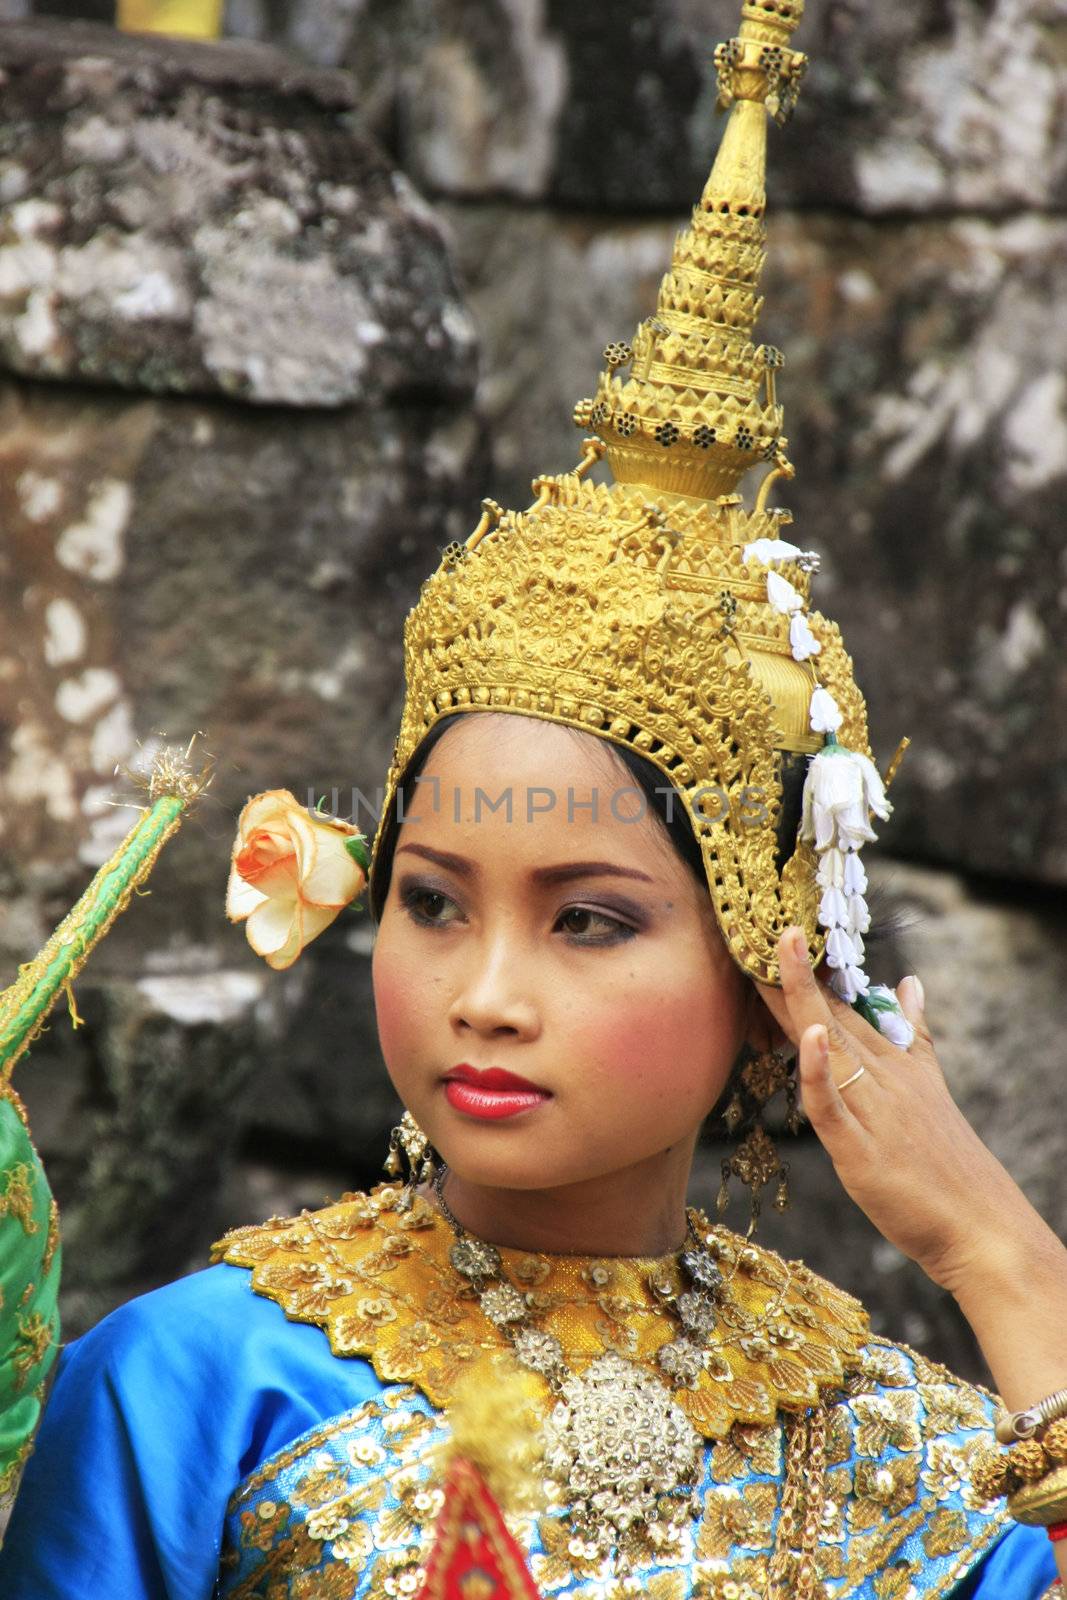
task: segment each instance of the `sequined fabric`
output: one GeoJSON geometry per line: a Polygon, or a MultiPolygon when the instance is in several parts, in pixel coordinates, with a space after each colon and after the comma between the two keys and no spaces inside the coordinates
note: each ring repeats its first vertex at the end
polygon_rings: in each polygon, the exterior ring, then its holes
{"type": "MultiPolygon", "coordinates": [[[[226,1522],[219,1600],[404,1600],[414,1596],[442,1495],[431,1452],[448,1433],[439,1411],[413,1387],[394,1384],[379,1399],[329,1421],[265,1462],[233,1495],[226,1522]]],[[[862,1370],[830,1411],[826,1492],[817,1557],[819,1573],[828,1600],[926,1600],[945,1595],[1003,1529],[1003,1515],[977,1503],[968,1485],[968,1462],[979,1439],[988,1438],[992,1401],[910,1352],[875,1339],[864,1353],[862,1370]]],[[[636,1592],[661,1600],[764,1600],[780,1510],[784,1468],[783,1421],[767,1426],[740,1425],[704,1451],[700,1517],[660,1550],[649,1548],[641,1565],[623,1583],[572,1536],[562,1507],[552,1507],[540,1516],[507,1517],[542,1594],[583,1600],[617,1600],[636,1592]]]]}
{"type": "MultiPolygon", "coordinates": [[[[575,1536],[566,1505],[552,1500],[543,1515],[508,1517],[543,1594],[614,1600],[636,1592],[664,1600],[764,1600],[778,1538],[786,1479],[785,1437],[791,1418],[818,1402],[827,1408],[828,1425],[816,1563],[825,1596],[909,1600],[946,1595],[1003,1530],[1003,1512],[978,1500],[968,1481],[971,1453],[990,1436],[995,1399],[904,1348],[871,1337],[860,1305],[806,1270],[719,1228],[701,1227],[725,1269],[715,1344],[699,1388],[676,1392],[704,1439],[698,1493],[700,1514],[680,1529],[655,1525],[628,1577],[575,1536]]],[[[220,1600],[402,1600],[415,1594],[440,1500],[440,1470],[433,1451],[448,1436],[442,1410],[456,1378],[470,1371],[487,1381],[513,1354],[447,1260],[452,1235],[432,1208],[397,1209],[398,1190],[384,1186],[319,1212],[235,1232],[215,1247],[218,1259],[251,1268],[253,1289],[283,1306],[289,1318],[321,1325],[338,1357],[370,1360],[385,1387],[380,1397],[332,1419],[266,1460],[236,1492],[228,1506],[220,1600]]],[[[672,1332],[662,1301],[679,1269],[674,1257],[646,1261],[537,1256],[502,1250],[510,1280],[533,1294],[544,1326],[559,1336],[576,1371],[614,1350],[654,1371],[654,1352],[672,1332]]]]}

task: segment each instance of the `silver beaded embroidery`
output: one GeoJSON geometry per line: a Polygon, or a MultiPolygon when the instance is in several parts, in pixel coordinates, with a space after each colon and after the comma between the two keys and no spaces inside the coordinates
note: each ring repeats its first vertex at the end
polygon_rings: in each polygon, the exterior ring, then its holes
{"type": "MultiPolygon", "coordinates": [[[[699,1511],[693,1492],[702,1460],[703,1441],[666,1386],[641,1367],[612,1351],[596,1360],[579,1375],[568,1369],[560,1340],[530,1323],[537,1296],[523,1294],[504,1276],[500,1254],[491,1244],[467,1235],[444,1201],[444,1167],[434,1183],[441,1209],[457,1236],[449,1255],[454,1268],[473,1283],[484,1315],[508,1336],[519,1363],[544,1377],[558,1400],[545,1426],[545,1472],[588,1559],[613,1554],[618,1572],[627,1571],[642,1539],[662,1542],[699,1511]]],[[[722,1275],[689,1219],[692,1242],[678,1259],[692,1287],[678,1295],[668,1274],[653,1272],[648,1279],[651,1291],[683,1324],[680,1336],[662,1345],[656,1356],[658,1366],[674,1387],[695,1389],[707,1362],[702,1348],[717,1319],[712,1293],[722,1275]]],[[[593,1262],[584,1274],[593,1289],[606,1287],[612,1277],[610,1263],[593,1262]]]]}
{"type": "Polygon", "coordinates": [[[508,1324],[525,1321],[529,1313],[524,1296],[509,1283],[498,1283],[484,1290],[479,1297],[480,1306],[487,1317],[498,1327],[504,1327],[508,1324]]]}
{"type": "Polygon", "coordinates": [[[704,1289],[713,1291],[722,1285],[722,1274],[706,1247],[696,1248],[690,1246],[681,1255],[681,1265],[695,1284],[704,1289]]]}
{"type": "Polygon", "coordinates": [[[715,1305],[708,1295],[698,1291],[690,1291],[680,1295],[676,1301],[675,1308],[690,1337],[705,1337],[713,1331],[716,1321],[715,1305]]]}
{"type": "Polygon", "coordinates": [[[679,1385],[694,1389],[704,1368],[704,1357],[700,1349],[685,1338],[667,1343],[657,1352],[657,1361],[662,1370],[679,1385]]]}
{"type": "Polygon", "coordinates": [[[555,1336],[545,1331],[529,1327],[516,1329],[512,1336],[513,1347],[519,1361],[530,1370],[545,1376],[554,1373],[564,1366],[562,1345],[555,1336]]]}
{"type": "Polygon", "coordinates": [[[500,1269],[501,1259],[495,1247],[487,1242],[465,1235],[453,1244],[450,1251],[450,1260],[455,1269],[464,1276],[473,1279],[492,1276],[500,1269]]]}
{"type": "MultiPolygon", "coordinates": [[[[679,1490],[692,1490],[700,1469],[703,1445],[698,1433],[663,1385],[623,1358],[611,1352],[592,1363],[583,1374],[569,1376],[560,1386],[559,1399],[546,1424],[545,1472],[570,1506],[570,1519],[577,1533],[606,1555],[625,1542],[637,1525],[664,1519],[663,1496],[677,1496],[679,1490]]],[[[686,1494],[671,1508],[681,1520],[693,1515],[692,1494],[686,1494]]]]}

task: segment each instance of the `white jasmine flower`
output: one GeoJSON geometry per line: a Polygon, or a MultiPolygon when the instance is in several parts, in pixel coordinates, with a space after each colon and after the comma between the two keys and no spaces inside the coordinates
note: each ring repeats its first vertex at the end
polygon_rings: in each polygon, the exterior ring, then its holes
{"type": "Polygon", "coordinates": [[[832,845],[855,845],[857,840],[877,838],[867,820],[863,769],[852,758],[852,753],[835,742],[827,745],[812,759],[806,776],[803,794],[800,839],[807,841],[814,839],[816,850],[821,851],[832,845]]]}
{"type": "Polygon", "coordinates": [[[856,954],[851,935],[842,927],[835,926],[830,929],[826,942],[826,959],[831,968],[845,969],[856,965],[856,954]]]}
{"type": "Polygon", "coordinates": [[[846,879],[847,865],[851,855],[847,857],[837,846],[831,846],[822,851],[816,873],[816,882],[822,887],[847,887],[846,879]]]}
{"type": "Polygon", "coordinates": [[[847,894],[864,895],[868,887],[868,879],[860,857],[857,851],[850,850],[843,855],[843,872],[842,885],[847,894]]]}
{"type": "Polygon", "coordinates": [[[813,691],[809,708],[809,725],[814,731],[826,733],[835,731],[841,725],[842,715],[832,695],[824,688],[820,686],[813,691]]]}
{"type": "Polygon", "coordinates": [[[869,988],[869,979],[862,969],[852,966],[844,966],[832,972],[830,980],[831,985],[840,998],[850,1005],[862,994],[866,995],[869,988]]]}
{"type": "Polygon", "coordinates": [[[793,657],[797,660],[804,660],[821,651],[821,645],[814,635],[805,616],[799,611],[793,613],[790,619],[790,644],[793,657]]]}
{"type": "Polygon", "coordinates": [[[877,984],[869,987],[867,998],[878,1028],[891,1042],[903,1049],[909,1048],[915,1037],[915,1030],[904,1015],[894,991],[886,985],[877,984]]]}
{"type": "Polygon", "coordinates": [[[888,816],[890,808],[877,769],[866,757],[839,745],[835,741],[826,745],[811,761],[805,781],[800,839],[807,841],[814,839],[816,849],[820,851],[832,844],[855,850],[866,841],[878,838],[869,824],[868,808],[875,810],[880,817],[888,816]]]}
{"type": "Polygon", "coordinates": [[[843,922],[849,932],[856,935],[868,932],[870,925],[870,916],[869,909],[863,895],[849,895],[847,902],[847,914],[843,922]]]}
{"type": "Polygon", "coordinates": [[[819,907],[818,920],[824,927],[848,927],[849,915],[849,905],[842,888],[832,884],[824,890],[819,907]]]}
{"type": "Polygon", "coordinates": [[[864,774],[868,806],[883,820],[887,820],[891,813],[892,807],[886,796],[883,781],[875,765],[868,757],[857,751],[850,751],[853,760],[859,764],[864,774]]]}
{"type": "Polygon", "coordinates": [[[766,565],[778,561],[792,560],[803,553],[799,547],[783,539],[762,538],[748,543],[743,547],[742,560],[747,563],[754,560],[766,565]]]}
{"type": "Polygon", "coordinates": [[[775,610],[784,614],[790,614],[803,608],[803,598],[789,581],[773,570],[768,572],[766,581],[768,600],[775,610]]]}

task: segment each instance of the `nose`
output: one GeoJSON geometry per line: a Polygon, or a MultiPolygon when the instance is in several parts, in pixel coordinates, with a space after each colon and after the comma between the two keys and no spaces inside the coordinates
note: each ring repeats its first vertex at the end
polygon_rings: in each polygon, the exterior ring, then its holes
{"type": "Polygon", "coordinates": [[[486,1037],[514,1036],[525,1039],[534,1038],[540,1030],[540,1015],[532,991],[528,964],[503,933],[483,942],[470,942],[469,961],[451,1003],[449,1017],[453,1030],[459,1034],[472,1033],[486,1037]]]}

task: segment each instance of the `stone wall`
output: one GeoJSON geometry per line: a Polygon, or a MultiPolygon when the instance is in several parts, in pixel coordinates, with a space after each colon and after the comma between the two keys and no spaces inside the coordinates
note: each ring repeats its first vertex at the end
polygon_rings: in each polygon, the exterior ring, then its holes
{"type": "Polygon", "coordinates": [[[442,544],[466,531],[473,480],[486,471],[474,393],[476,340],[436,215],[353,120],[354,87],[345,75],[305,67],[265,46],[180,46],[125,39],[89,25],[26,23],[0,29],[5,104],[0,125],[0,449],[4,576],[0,691],[3,803],[3,970],[31,954],[134,818],[112,801],[138,797],[113,771],[164,736],[184,741],[198,728],[218,762],[215,783],[156,868],[148,895],[120,920],[76,988],[86,1027],[72,1031],[62,1007],[18,1074],[65,1216],[67,1328],[73,1330],[133,1288],[165,1279],[202,1254],[220,1225],[219,1188],[250,1115],[290,1141],[355,1152],[353,1178],[367,1178],[358,1150],[383,1141],[395,1104],[379,1073],[368,980],[369,931],[359,913],[345,914],[291,975],[270,975],[222,913],[230,845],[240,804],[261,787],[374,792],[386,768],[400,707],[402,618],[442,544]],[[324,1055],[339,1064],[325,1091],[318,1064],[324,1055]]]}
{"type": "MultiPolygon", "coordinates": [[[[59,1016],[22,1074],[68,1207],[70,1324],[202,1257],[212,1227],[309,1202],[371,1177],[390,1110],[370,1027],[366,922],[342,918],[289,975],[268,974],[221,919],[220,888],[236,807],[256,787],[379,783],[399,703],[399,620],[440,545],[473,522],[481,494],[522,505],[532,476],[577,458],[570,408],[590,388],[602,347],[650,312],[674,234],[704,181],[718,136],[709,53],[737,20],[727,0],[621,0],[611,7],[541,0],[229,0],[226,45],[197,48],[51,33],[0,29],[0,62],[16,86],[4,133],[0,322],[7,386],[11,550],[30,597],[9,625],[25,631],[26,678],[0,678],[17,800],[4,847],[15,907],[3,951],[12,970],[56,918],[119,825],[106,797],[109,763],[157,730],[208,729],[223,762],[213,801],[168,849],[147,902],[134,908],[95,961],[78,1034],[59,1016]],[[106,1257],[88,1243],[132,1213],[143,1177],[153,1206],[106,1257]],[[241,1143],[236,1165],[202,1127],[209,1105],[241,1143]],[[19,189],[27,136],[42,154],[19,189]],[[49,117],[39,118],[41,74],[52,72],[49,117]]],[[[870,706],[874,750],[882,765],[908,734],[880,871],[923,924],[884,956],[887,981],[919,968],[949,1076],[969,1113],[1046,1214],[1067,1232],[1067,1195],[1055,1122],[1067,971],[1067,681],[1060,666],[1067,583],[1060,510],[1067,467],[1065,344],[1067,17],[1059,0],[928,0],[897,7],[811,0],[799,42],[813,60],[793,124],[771,133],[770,246],[762,333],[788,354],[781,382],[798,479],[786,492],[801,543],[820,549],[819,606],[840,620],[870,706]]],[[[974,1354],[954,1309],[855,1218],[842,1241],[839,1190],[810,1138],[794,1155],[798,1205],[765,1236],[867,1297],[881,1326],[972,1372],[974,1354]]],[[[28,0],[0,0],[0,15],[26,16],[28,0]]],[[[702,1183],[718,1182],[710,1144],[702,1183]]]]}
{"type": "MultiPolygon", "coordinates": [[[[1061,530],[1067,467],[1067,324],[1058,311],[1067,283],[1067,11],[1053,0],[940,0],[890,7],[811,0],[798,40],[812,61],[793,123],[770,136],[770,246],[761,334],[787,352],[781,387],[798,480],[783,496],[796,512],[796,535],[823,553],[818,602],[840,620],[869,700],[876,752],[887,761],[904,733],[913,740],[897,793],[892,848],[941,865],[1062,888],[1067,882],[1067,692],[1056,649],[1067,615],[1067,564],[1061,530]]],[[[701,189],[718,137],[709,51],[735,28],[736,6],[677,0],[627,0],[607,8],[538,0],[368,0],[359,6],[289,6],[286,38],[297,48],[351,67],[369,119],[423,192],[441,202],[486,351],[481,394],[493,431],[497,498],[521,503],[533,471],[570,465],[576,447],[570,408],[589,389],[604,343],[626,337],[652,308],[675,230],[701,189]]],[[[269,8],[232,0],[229,26],[250,34],[269,30],[269,8]]]]}

